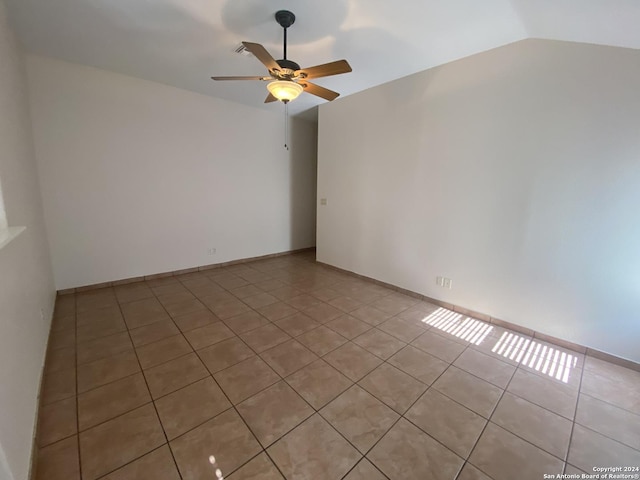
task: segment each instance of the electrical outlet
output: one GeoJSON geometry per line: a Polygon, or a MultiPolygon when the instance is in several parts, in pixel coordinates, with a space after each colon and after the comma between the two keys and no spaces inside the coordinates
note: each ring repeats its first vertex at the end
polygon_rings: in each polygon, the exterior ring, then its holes
{"type": "Polygon", "coordinates": [[[327,199],[325,198],[321,198],[320,201],[320,205],[326,206],[327,204],[327,199]]]}
{"type": "Polygon", "coordinates": [[[441,285],[445,288],[451,289],[452,287],[452,280],[448,278],[444,278],[443,281],[443,285],[441,285]]]}
{"type": "Polygon", "coordinates": [[[209,248],[207,251],[208,255],[215,255],[216,253],[216,248],[209,248]]]}

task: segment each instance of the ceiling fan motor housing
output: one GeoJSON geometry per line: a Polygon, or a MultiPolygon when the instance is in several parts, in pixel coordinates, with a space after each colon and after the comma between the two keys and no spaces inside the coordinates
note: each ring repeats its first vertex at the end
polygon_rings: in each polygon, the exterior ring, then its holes
{"type": "Polygon", "coordinates": [[[285,10],[281,10],[275,13],[275,17],[277,22],[285,29],[289,27],[294,24],[296,16],[292,12],[285,10]]]}

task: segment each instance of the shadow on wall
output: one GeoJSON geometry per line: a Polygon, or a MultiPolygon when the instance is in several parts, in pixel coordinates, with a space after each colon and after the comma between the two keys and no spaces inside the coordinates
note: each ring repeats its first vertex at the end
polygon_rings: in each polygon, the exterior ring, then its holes
{"type": "Polygon", "coordinates": [[[290,203],[290,244],[292,249],[297,249],[315,246],[316,242],[316,201],[317,179],[317,124],[309,121],[290,117],[290,133],[288,159],[290,163],[290,203]]]}

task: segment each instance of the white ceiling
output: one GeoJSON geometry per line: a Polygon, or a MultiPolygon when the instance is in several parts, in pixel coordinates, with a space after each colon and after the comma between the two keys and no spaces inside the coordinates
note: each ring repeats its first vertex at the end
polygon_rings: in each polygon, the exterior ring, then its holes
{"type": "MultiPolygon", "coordinates": [[[[344,75],[315,80],[319,84],[347,95],[438,65],[526,38],[543,38],[640,48],[640,0],[315,0],[54,0],[5,0],[14,27],[27,50],[33,53],[97,67],[275,111],[282,111],[280,103],[262,104],[267,93],[264,82],[212,82],[211,75],[263,75],[267,71],[255,58],[237,55],[233,50],[242,40],[262,43],[276,59],[282,56],[282,30],[273,17],[277,10],[288,9],[296,13],[296,22],[288,31],[288,57],[305,67],[345,58],[355,71],[344,75]]],[[[325,101],[305,93],[289,105],[292,114],[304,112],[325,101]]]]}

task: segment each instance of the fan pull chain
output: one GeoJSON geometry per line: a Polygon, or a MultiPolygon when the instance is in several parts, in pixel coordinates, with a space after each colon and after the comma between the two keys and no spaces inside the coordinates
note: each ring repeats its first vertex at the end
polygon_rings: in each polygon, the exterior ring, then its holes
{"type": "Polygon", "coordinates": [[[288,152],[289,150],[288,142],[289,132],[289,127],[288,122],[289,124],[288,106],[288,102],[284,104],[285,108],[284,110],[285,114],[284,129],[285,127],[284,136],[285,140],[284,143],[284,147],[288,152]]]}

